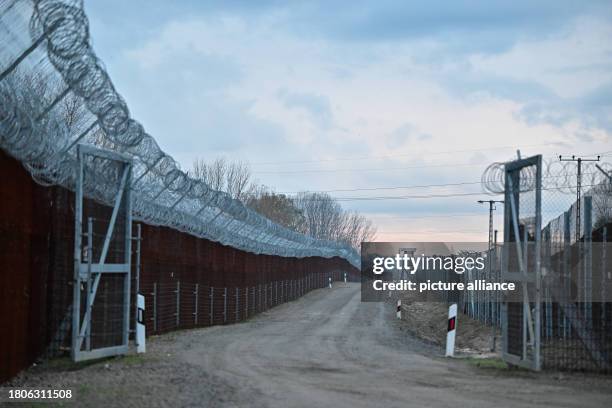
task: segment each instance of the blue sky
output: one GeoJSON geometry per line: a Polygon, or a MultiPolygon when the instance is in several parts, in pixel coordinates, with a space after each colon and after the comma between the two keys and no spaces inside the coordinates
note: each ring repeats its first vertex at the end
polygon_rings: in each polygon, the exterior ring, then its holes
{"type": "MultiPolygon", "coordinates": [[[[95,50],[104,61],[119,92],[123,94],[133,114],[170,154],[187,169],[196,156],[211,160],[218,156],[249,161],[257,179],[281,192],[356,189],[478,182],[483,169],[492,161],[508,160],[519,147],[524,155],[587,154],[612,151],[612,7],[611,2],[541,1],[490,2],[486,1],[405,2],[401,1],[302,2],[280,1],[108,1],[85,1],[95,50]]],[[[475,203],[477,196],[451,198],[343,201],[343,206],[363,212],[379,224],[380,240],[486,240],[486,211],[475,203]]],[[[455,186],[343,192],[333,191],[336,197],[405,196],[480,192],[478,183],[455,186]]]]}

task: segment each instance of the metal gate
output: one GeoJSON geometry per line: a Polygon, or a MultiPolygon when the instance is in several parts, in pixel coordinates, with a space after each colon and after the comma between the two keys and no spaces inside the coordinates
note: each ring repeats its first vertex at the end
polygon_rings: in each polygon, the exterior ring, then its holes
{"type": "Polygon", "coordinates": [[[541,223],[542,159],[540,155],[511,162],[505,165],[504,247],[503,248],[502,281],[515,283],[515,291],[505,296],[502,305],[502,331],[503,345],[502,354],[505,361],[511,364],[537,370],[541,369],[540,344],[541,262],[540,257],[541,223]]]}
{"type": "Polygon", "coordinates": [[[74,276],[71,356],[74,362],[127,353],[130,325],[131,233],[131,198],[130,189],[132,173],[132,161],[124,155],[84,145],[77,145],[78,160],[75,208],[74,276]],[[112,203],[112,207],[106,206],[99,203],[112,203]]]}

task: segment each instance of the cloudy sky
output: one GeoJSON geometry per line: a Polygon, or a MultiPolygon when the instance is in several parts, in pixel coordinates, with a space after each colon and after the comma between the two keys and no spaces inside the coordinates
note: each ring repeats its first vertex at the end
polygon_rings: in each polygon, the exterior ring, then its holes
{"type": "Polygon", "coordinates": [[[186,170],[196,157],[212,160],[218,156],[250,162],[255,178],[280,192],[325,191],[341,199],[344,207],[364,213],[378,224],[378,240],[486,240],[487,210],[474,202],[481,197],[480,177],[487,164],[515,157],[518,148],[524,156],[540,153],[550,159],[559,154],[609,154],[612,146],[612,2],[561,1],[428,1],[419,3],[400,1],[232,1],[85,0],[95,50],[105,63],[118,90],[126,99],[133,115],[186,170]]]}

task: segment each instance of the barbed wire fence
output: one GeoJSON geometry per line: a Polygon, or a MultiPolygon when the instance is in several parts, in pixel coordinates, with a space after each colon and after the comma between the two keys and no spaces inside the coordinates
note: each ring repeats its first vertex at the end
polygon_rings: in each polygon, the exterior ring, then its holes
{"type": "MultiPolygon", "coordinates": [[[[0,50],[0,147],[23,163],[36,181],[44,185],[59,185],[75,190],[76,145],[83,143],[128,154],[134,161],[133,210],[136,218],[149,224],[167,226],[249,252],[290,257],[341,257],[358,267],[360,258],[353,248],[337,242],[317,240],[283,227],[260,215],[226,193],[210,189],[205,183],[189,176],[172,157],[164,152],[138,121],[132,118],[127,105],[115,88],[102,62],[97,57],[90,44],[89,24],[80,0],[16,0],[0,2],[0,32],[3,37],[3,46],[0,50]],[[85,108],[79,113],[75,123],[67,124],[60,111],[62,102],[75,97],[85,108]],[[45,98],[30,98],[19,91],[24,82],[59,85],[45,88],[45,98]]],[[[84,186],[86,196],[104,204],[111,204],[113,197],[109,194],[111,182],[104,167],[89,165],[85,172],[91,173],[90,182],[84,186]]]]}

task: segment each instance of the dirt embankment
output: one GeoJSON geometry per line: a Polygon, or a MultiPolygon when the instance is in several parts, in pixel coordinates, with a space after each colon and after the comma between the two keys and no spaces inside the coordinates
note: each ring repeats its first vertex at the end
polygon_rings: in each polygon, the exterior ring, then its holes
{"type": "MultiPolygon", "coordinates": [[[[448,319],[448,304],[440,302],[422,301],[413,300],[409,295],[402,295],[402,329],[427,342],[444,348],[446,343],[448,319]]],[[[457,318],[456,329],[456,353],[461,354],[487,356],[498,355],[500,347],[500,330],[493,331],[492,327],[471,318],[459,311],[457,318]],[[495,342],[495,351],[491,350],[495,342]]],[[[390,298],[389,302],[396,304],[397,298],[390,298]]]]}

